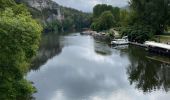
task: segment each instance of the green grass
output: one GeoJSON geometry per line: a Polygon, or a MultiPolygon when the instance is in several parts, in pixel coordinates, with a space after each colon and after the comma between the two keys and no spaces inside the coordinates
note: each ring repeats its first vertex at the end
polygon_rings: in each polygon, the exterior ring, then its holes
{"type": "Polygon", "coordinates": [[[153,37],[153,41],[154,40],[158,42],[165,43],[170,42],[170,35],[156,35],[153,37]]]}

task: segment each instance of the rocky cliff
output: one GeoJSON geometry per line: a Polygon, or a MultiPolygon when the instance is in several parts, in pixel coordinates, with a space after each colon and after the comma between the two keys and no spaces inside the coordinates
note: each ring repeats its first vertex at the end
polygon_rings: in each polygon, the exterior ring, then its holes
{"type": "Polygon", "coordinates": [[[86,28],[90,26],[90,14],[86,13],[84,13],[75,9],[65,7],[61,6],[55,2],[51,0],[14,0],[18,3],[21,3],[26,5],[34,18],[38,20],[44,25],[45,29],[50,30],[68,30],[66,31],[79,29],[87,27],[86,28]]]}
{"type": "Polygon", "coordinates": [[[46,22],[50,22],[54,20],[60,20],[58,21],[64,20],[64,15],[61,10],[61,7],[55,2],[51,0],[16,0],[16,2],[21,3],[23,3],[27,5],[31,11],[31,12],[33,16],[34,17],[41,20],[46,23],[46,22]]]}

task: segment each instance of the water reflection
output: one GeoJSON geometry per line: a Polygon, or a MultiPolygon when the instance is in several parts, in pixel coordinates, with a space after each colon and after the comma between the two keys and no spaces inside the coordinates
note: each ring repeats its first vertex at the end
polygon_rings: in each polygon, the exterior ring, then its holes
{"type": "Polygon", "coordinates": [[[134,83],[138,89],[142,90],[144,92],[150,92],[162,89],[167,92],[170,90],[170,65],[165,63],[154,60],[149,58],[144,50],[141,50],[141,48],[136,48],[131,46],[128,50],[130,51],[128,52],[131,63],[132,64],[128,67],[127,72],[129,76],[130,83],[132,84],[134,83]]]}
{"type": "Polygon", "coordinates": [[[52,35],[43,35],[42,38],[39,50],[37,55],[33,60],[31,69],[34,70],[38,70],[40,66],[44,64],[51,58],[55,56],[60,53],[61,53],[62,49],[62,47],[59,42],[59,36],[55,34],[50,34],[52,35]]]}
{"type": "Polygon", "coordinates": [[[135,99],[142,100],[168,100],[170,95],[160,91],[153,92],[149,94],[142,94],[144,93],[137,90],[139,89],[134,89],[134,84],[140,89],[147,91],[154,89],[153,87],[162,87],[161,84],[167,84],[163,86],[168,90],[169,84],[168,76],[167,76],[169,72],[165,66],[160,68],[157,64],[145,58],[146,52],[140,49],[129,47],[124,48],[114,49],[110,48],[107,44],[96,42],[92,37],[88,36],[81,36],[77,34],[74,34],[58,38],[60,46],[59,47],[61,52],[57,55],[56,55],[49,59],[41,66],[39,71],[32,71],[27,75],[27,79],[33,81],[38,91],[34,96],[36,97],[36,100],[137,100],[135,99]],[[129,80],[132,83],[135,83],[131,85],[129,84],[129,80]],[[137,50],[139,52],[133,52],[137,50]],[[147,67],[152,66],[154,67],[147,67]]]}
{"type": "Polygon", "coordinates": [[[104,56],[105,55],[111,55],[112,53],[112,52],[109,46],[107,45],[105,44],[107,43],[103,43],[98,41],[94,41],[94,49],[96,53],[104,56]]]}

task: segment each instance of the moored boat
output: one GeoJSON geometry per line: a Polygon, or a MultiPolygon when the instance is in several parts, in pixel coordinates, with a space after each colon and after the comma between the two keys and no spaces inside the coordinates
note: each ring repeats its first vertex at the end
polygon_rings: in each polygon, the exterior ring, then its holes
{"type": "Polygon", "coordinates": [[[124,45],[129,44],[128,38],[129,37],[125,36],[121,39],[115,39],[112,41],[111,42],[112,45],[124,45]]]}
{"type": "Polygon", "coordinates": [[[146,41],[145,44],[150,52],[154,52],[160,54],[164,54],[170,56],[170,45],[168,44],[160,43],[152,41],[146,41]]]}

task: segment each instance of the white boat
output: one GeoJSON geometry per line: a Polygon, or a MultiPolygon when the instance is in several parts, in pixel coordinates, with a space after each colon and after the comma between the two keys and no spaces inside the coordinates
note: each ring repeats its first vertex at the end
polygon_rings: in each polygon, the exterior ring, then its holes
{"type": "Polygon", "coordinates": [[[115,39],[112,41],[111,42],[112,45],[124,45],[129,44],[128,38],[129,37],[125,36],[123,37],[121,38],[123,39],[115,39]]]}

